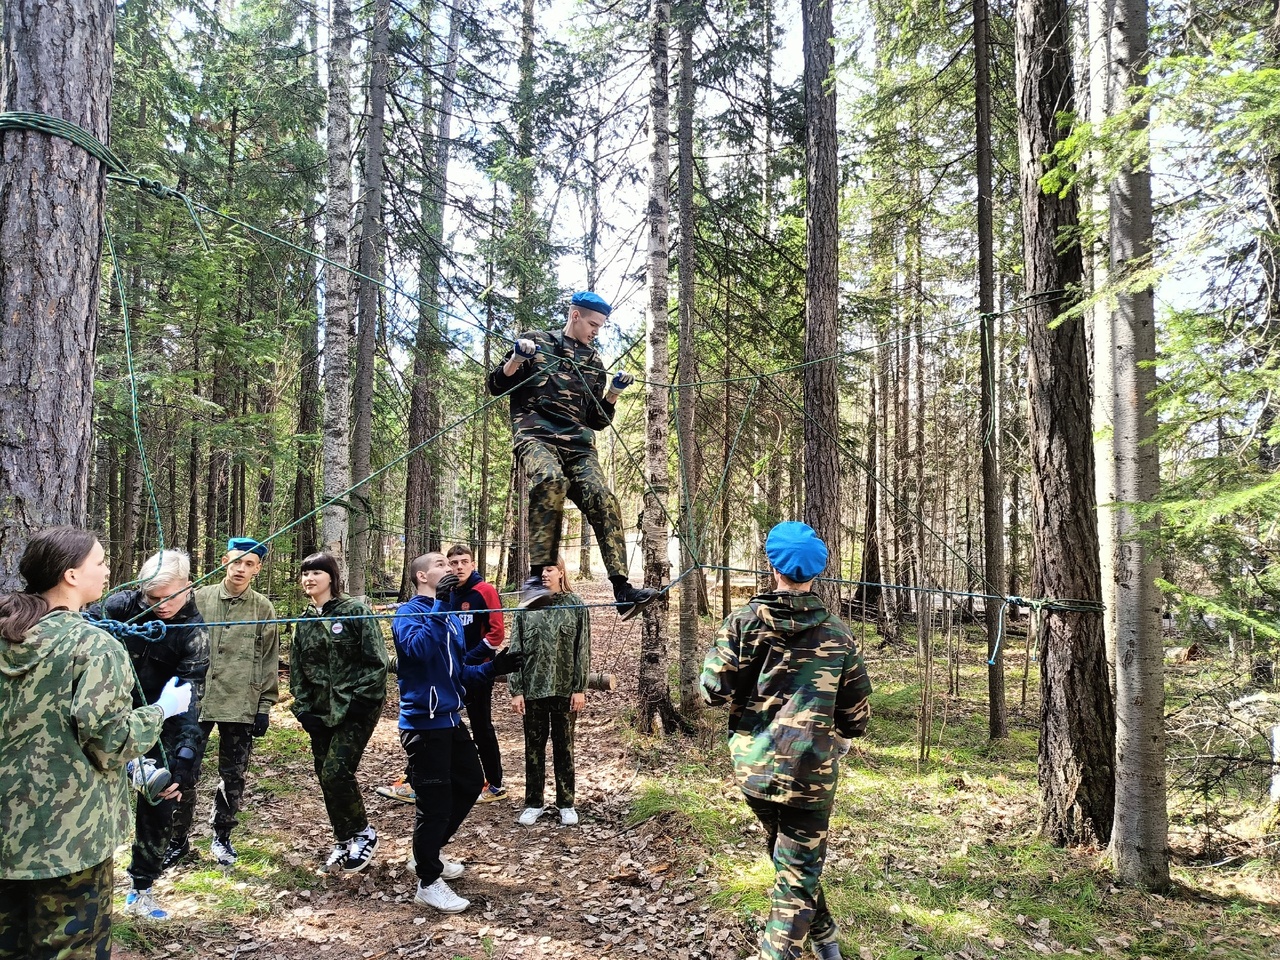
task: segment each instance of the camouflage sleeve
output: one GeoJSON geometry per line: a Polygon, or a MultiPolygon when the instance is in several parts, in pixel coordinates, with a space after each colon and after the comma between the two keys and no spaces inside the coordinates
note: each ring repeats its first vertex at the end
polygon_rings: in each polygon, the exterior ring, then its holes
{"type": "Polygon", "coordinates": [[[159,737],[164,718],[162,710],[156,706],[133,707],[132,689],[133,685],[132,668],[124,649],[108,636],[105,642],[93,645],[82,654],[72,694],[71,712],[78,741],[94,767],[104,772],[121,768],[130,760],[142,755],[154,746],[159,737]]]}
{"type": "Polygon", "coordinates": [[[711,705],[722,705],[730,701],[734,693],[739,662],[741,641],[738,616],[731,616],[724,623],[718,632],[712,648],[706,656],[700,680],[703,700],[711,705]]]}
{"type": "Polygon", "coordinates": [[[872,688],[862,657],[854,645],[841,678],[835,706],[835,726],[840,735],[850,739],[865,736],[870,714],[869,699],[872,688]]]}
{"type": "MultiPolygon", "coordinates": [[[[514,650],[519,650],[526,653],[524,645],[524,631],[523,627],[525,616],[517,614],[512,616],[510,629],[508,637],[509,641],[509,647],[514,650]]],[[[523,679],[520,670],[507,675],[508,693],[513,697],[523,695],[523,679]]]]}
{"type": "MultiPolygon", "coordinates": [[[[279,651],[279,629],[278,624],[271,622],[264,625],[263,635],[261,671],[264,680],[257,710],[258,713],[269,713],[271,707],[279,701],[279,684],[278,680],[280,656],[279,651]]],[[[274,620],[276,615],[273,607],[268,606],[269,619],[274,620]]]]}
{"type": "Polygon", "coordinates": [[[590,638],[591,632],[589,610],[584,606],[578,609],[573,668],[573,693],[582,693],[586,692],[591,659],[590,638]]]}
{"type": "MultiPolygon", "coordinates": [[[[536,364],[525,362],[513,375],[507,376],[502,369],[514,353],[514,349],[507,351],[492,370],[488,374],[486,382],[489,393],[496,397],[505,394],[532,376],[536,369],[536,364]]],[[[533,339],[533,333],[526,332],[520,334],[520,338],[533,339]]]]}

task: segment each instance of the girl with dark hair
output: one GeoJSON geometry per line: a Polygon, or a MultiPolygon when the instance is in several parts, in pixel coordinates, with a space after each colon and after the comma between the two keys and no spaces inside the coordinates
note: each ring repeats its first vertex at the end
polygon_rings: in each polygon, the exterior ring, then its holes
{"type": "Polygon", "coordinates": [[[0,959],[105,960],[109,957],[114,848],[128,828],[129,809],[125,765],[155,744],[165,718],[183,712],[190,703],[191,687],[170,684],[161,691],[155,704],[133,708],[133,674],[126,651],[111,635],[87,623],[78,611],[101,596],[109,577],[102,547],[91,533],[71,527],[56,527],[32,536],[18,565],[26,590],[0,596],[0,757],[0,807],[6,814],[0,833],[0,959]]]}
{"type": "Polygon", "coordinates": [[[355,774],[385,703],[389,659],[385,638],[369,606],[342,593],[341,572],[336,558],[324,552],[308,556],[301,565],[300,584],[310,603],[297,627],[290,654],[290,689],[294,699],[291,709],[310,738],[316,772],[336,841],[323,869],[328,872],[358,873],[370,864],[378,843],[377,832],[369,823],[355,774]]]}

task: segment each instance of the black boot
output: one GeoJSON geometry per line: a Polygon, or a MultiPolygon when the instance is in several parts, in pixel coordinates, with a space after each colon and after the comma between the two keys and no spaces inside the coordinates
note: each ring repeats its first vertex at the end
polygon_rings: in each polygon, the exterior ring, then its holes
{"type": "Polygon", "coordinates": [[[614,584],[615,601],[619,611],[622,621],[630,620],[658,598],[659,591],[645,587],[638,588],[634,587],[626,580],[614,584]]]}
{"type": "Polygon", "coordinates": [[[180,843],[170,842],[162,861],[162,870],[167,870],[193,857],[188,838],[183,838],[180,843]]]}
{"type": "Polygon", "coordinates": [[[525,609],[536,609],[547,605],[552,596],[551,591],[546,588],[540,576],[530,575],[523,584],[520,593],[519,607],[525,609]]]}

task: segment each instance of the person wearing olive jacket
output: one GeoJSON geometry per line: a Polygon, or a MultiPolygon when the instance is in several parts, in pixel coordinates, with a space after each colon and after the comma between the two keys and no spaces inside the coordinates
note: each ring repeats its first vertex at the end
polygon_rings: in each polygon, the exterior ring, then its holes
{"type": "MultiPolygon", "coordinates": [[[[249,537],[231,538],[221,564],[226,571],[221,583],[199,587],[195,594],[197,608],[210,628],[210,660],[204,695],[200,700],[201,755],[216,724],[219,734],[218,759],[219,783],[214,795],[210,821],[214,832],[209,851],[220,866],[232,866],[238,858],[229,836],[237,822],[253,740],[267,734],[270,709],[278,700],[279,644],[275,608],[269,599],[250,586],[261,569],[268,548],[249,537]]],[[[169,849],[164,861],[166,868],[190,856],[189,833],[193,822],[198,790],[194,788],[185,792],[174,816],[169,849]]]]}
{"type": "Polygon", "coordinates": [[[357,873],[369,865],[378,845],[378,835],[367,816],[355,773],[380,716],[385,699],[389,660],[386,643],[378,623],[367,605],[342,593],[341,573],[337,560],[331,554],[317,553],[306,558],[301,565],[300,586],[311,602],[297,626],[290,655],[290,690],[294,697],[292,711],[310,738],[315,767],[336,841],[324,867],[327,872],[357,873]]]}
{"type": "Polygon", "coordinates": [[[110,634],[87,623],[78,610],[101,596],[109,575],[102,547],[91,533],[71,527],[54,527],[30,537],[17,567],[27,586],[23,592],[0,595],[0,755],[5,758],[0,777],[0,959],[11,960],[108,960],[110,953],[114,849],[129,829],[126,764],[154,746],[165,719],[187,709],[192,687],[167,683],[154,705],[133,706],[134,679],[127,652],[110,634]]]}
{"type": "Polygon", "coordinates": [[[575,775],[573,745],[577,714],[584,709],[590,658],[590,614],[578,596],[568,591],[568,579],[563,557],[558,557],[556,563],[543,568],[542,583],[552,594],[551,605],[515,618],[511,636],[511,648],[525,654],[522,669],[507,678],[513,712],[523,717],[525,741],[526,794],[524,810],[517,819],[521,825],[532,826],[544,812],[545,752],[549,734],[552,744],[557,805],[562,825],[574,825],[579,821],[575,806],[575,775]]]}

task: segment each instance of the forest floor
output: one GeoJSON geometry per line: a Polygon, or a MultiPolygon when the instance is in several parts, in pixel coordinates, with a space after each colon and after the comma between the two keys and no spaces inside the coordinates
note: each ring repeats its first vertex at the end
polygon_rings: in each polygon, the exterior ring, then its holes
{"type": "MultiPolygon", "coordinates": [[[[316,875],[331,839],[305,736],[282,707],[255,754],[233,869],[217,869],[208,855],[207,827],[198,838],[202,860],[173,870],[155,884],[157,897],[174,917],[161,925],[122,916],[128,847],[117,854],[116,957],[124,960],[193,956],[234,960],[349,960],[640,956],[725,959],[752,955],[772,878],[756,825],[731,782],[718,713],[708,717],[694,737],[643,738],[630,729],[640,628],[593,610],[593,668],[618,675],[618,691],[592,693],[576,734],[580,826],[563,828],[552,813],[530,829],[515,824],[523,803],[523,737],[500,685],[494,707],[510,798],[476,807],[446,851],[468,869],[453,888],[473,903],[466,913],[445,917],[412,902],[416,879],[407,869],[413,808],[375,795],[374,786],[393,781],[403,768],[392,697],[358,774],[381,845],[370,869],[352,878],[316,875]]],[[[1176,889],[1164,897],[1115,887],[1099,864],[1099,850],[1063,852],[1036,838],[1036,702],[1020,708],[1021,650],[1008,651],[1011,737],[992,748],[986,740],[984,641],[976,637],[961,649],[960,695],[946,696],[946,669],[939,667],[931,755],[920,763],[916,730],[920,685],[911,651],[878,651],[872,635],[866,657],[876,689],[870,733],[847,761],[835,809],[824,882],[848,958],[1024,958],[1053,956],[1262,958],[1280,956],[1280,862],[1243,853],[1227,867],[1208,866],[1193,835],[1174,834],[1176,889]]],[[[200,810],[206,809],[217,771],[206,761],[200,810]]],[[[577,587],[589,603],[604,600],[605,587],[577,587]]]]}

